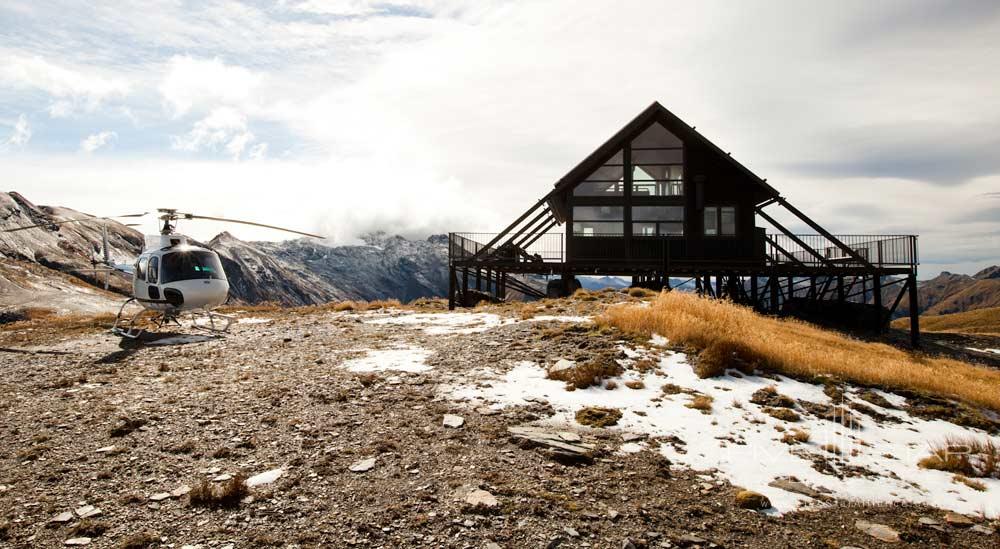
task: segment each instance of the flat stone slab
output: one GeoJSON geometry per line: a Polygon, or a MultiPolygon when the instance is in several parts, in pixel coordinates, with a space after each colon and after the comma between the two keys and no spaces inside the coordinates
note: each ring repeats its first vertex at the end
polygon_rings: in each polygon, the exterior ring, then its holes
{"type": "Polygon", "coordinates": [[[874,538],[887,543],[897,543],[901,541],[898,532],[886,525],[859,520],[855,524],[856,528],[874,538]]]}
{"type": "Polygon", "coordinates": [[[248,487],[252,487],[269,484],[274,482],[280,478],[284,474],[285,470],[281,467],[276,469],[270,470],[253,476],[246,480],[246,484],[248,487]]]}
{"type": "Polygon", "coordinates": [[[377,458],[367,458],[369,459],[362,460],[351,465],[348,469],[352,472],[359,473],[366,472],[374,468],[377,458]]]}
{"type": "Polygon", "coordinates": [[[549,431],[541,428],[526,426],[515,426],[513,427],[508,427],[508,432],[515,438],[529,441],[533,443],[566,453],[582,456],[589,456],[595,446],[585,443],[568,441],[562,436],[564,433],[549,431]]]}
{"type": "Polygon", "coordinates": [[[443,426],[451,428],[459,428],[463,426],[465,421],[463,417],[455,415],[449,414],[445,414],[443,418],[443,426]]]}

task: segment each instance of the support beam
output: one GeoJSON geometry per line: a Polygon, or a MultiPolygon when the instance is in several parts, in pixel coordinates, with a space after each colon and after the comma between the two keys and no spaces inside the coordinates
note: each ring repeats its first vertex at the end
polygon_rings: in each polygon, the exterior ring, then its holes
{"type": "Polygon", "coordinates": [[[448,306],[449,310],[454,310],[456,305],[455,301],[456,285],[456,271],[455,267],[451,266],[449,268],[449,289],[448,293],[449,297],[448,306]]]}
{"type": "Polygon", "coordinates": [[[873,278],[873,293],[874,303],[877,314],[877,323],[876,330],[879,334],[883,331],[884,325],[883,320],[882,293],[881,276],[877,272],[873,278]]]}
{"type": "Polygon", "coordinates": [[[846,245],[807,216],[789,203],[783,197],[778,197],[776,201],[788,211],[804,222],[828,240],[854,259],[869,269],[873,269],[872,265],[852,248],[846,245]]]}
{"type": "Polygon", "coordinates": [[[832,266],[831,262],[824,257],[803,241],[796,235],[787,229],[774,219],[763,211],[761,208],[757,208],[755,212],[776,228],[825,265],[832,266]]]}
{"type": "Polygon", "coordinates": [[[771,302],[770,305],[772,314],[777,314],[779,311],[779,302],[780,296],[779,285],[779,281],[777,276],[772,275],[769,280],[771,302]]]}
{"type": "Polygon", "coordinates": [[[794,263],[798,266],[805,268],[805,265],[797,258],[778,244],[768,236],[765,235],[765,240],[769,243],[776,249],[787,257],[794,263]]]}
{"type": "Polygon", "coordinates": [[[920,348],[920,342],[919,313],[918,295],[916,273],[911,273],[908,278],[909,280],[909,302],[910,330],[911,346],[914,348],[920,348]]]}

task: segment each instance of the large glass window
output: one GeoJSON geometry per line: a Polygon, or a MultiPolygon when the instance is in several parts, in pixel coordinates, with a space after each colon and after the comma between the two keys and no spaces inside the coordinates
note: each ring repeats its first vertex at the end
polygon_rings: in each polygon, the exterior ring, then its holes
{"type": "Polygon", "coordinates": [[[148,257],[143,257],[139,259],[136,265],[135,273],[135,277],[140,280],[145,280],[146,276],[145,274],[147,267],[148,257]]]}
{"type": "Polygon", "coordinates": [[[623,236],[624,224],[624,207],[620,206],[573,206],[573,235],[586,237],[607,236],[623,236]]]}
{"type": "Polygon", "coordinates": [[[704,234],[707,236],[734,236],[736,233],[736,207],[722,207],[710,206],[704,208],[704,234]]]}
{"type": "Polygon", "coordinates": [[[678,138],[658,123],[654,123],[631,142],[631,158],[633,187],[632,192],[633,196],[683,196],[683,144],[678,138]]]}
{"type": "Polygon", "coordinates": [[[574,188],[573,196],[588,196],[619,197],[624,195],[624,170],[623,151],[618,151],[614,156],[574,188]]]}
{"type": "Polygon", "coordinates": [[[226,278],[219,259],[217,255],[211,252],[195,250],[196,251],[181,251],[168,253],[162,256],[161,279],[164,284],[176,281],[196,279],[216,279],[225,280],[226,278]]]}
{"type": "Polygon", "coordinates": [[[684,206],[637,206],[632,208],[632,236],[682,236],[684,232],[684,206]]]}

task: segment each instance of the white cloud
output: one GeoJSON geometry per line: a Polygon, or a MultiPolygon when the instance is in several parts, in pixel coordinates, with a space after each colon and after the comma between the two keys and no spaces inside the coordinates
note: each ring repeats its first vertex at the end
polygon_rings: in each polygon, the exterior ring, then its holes
{"type": "Polygon", "coordinates": [[[80,150],[85,153],[89,154],[107,145],[113,141],[117,140],[117,133],[113,131],[103,131],[99,133],[88,135],[80,144],[80,150]]]}
{"type": "Polygon", "coordinates": [[[246,107],[252,100],[254,90],[261,84],[262,76],[243,67],[225,64],[219,58],[207,59],[200,59],[188,56],[174,56],[168,62],[166,75],[160,87],[160,92],[175,116],[181,116],[192,110],[207,110],[221,105],[246,107]]]}
{"type": "Polygon", "coordinates": [[[16,148],[21,148],[28,143],[32,135],[32,132],[26,116],[22,113],[14,124],[12,132],[8,138],[0,142],[0,151],[4,151],[16,148]]]}
{"type": "Polygon", "coordinates": [[[48,109],[49,113],[53,118],[66,117],[78,111],[93,111],[107,100],[128,95],[131,86],[124,78],[102,75],[100,70],[89,67],[80,67],[70,68],[52,63],[38,56],[26,56],[14,54],[9,54],[0,59],[0,81],[16,88],[41,90],[51,96],[52,102],[48,109]]]}
{"type": "Polygon", "coordinates": [[[248,154],[248,158],[252,160],[259,160],[264,159],[267,155],[268,147],[268,143],[260,143],[253,146],[248,154]]]}
{"type": "Polygon", "coordinates": [[[248,129],[247,117],[235,109],[228,107],[221,107],[212,111],[209,115],[195,123],[194,127],[185,135],[172,137],[172,147],[177,150],[196,152],[207,149],[214,150],[222,148],[235,159],[239,159],[247,145],[254,141],[255,137],[248,129]]]}

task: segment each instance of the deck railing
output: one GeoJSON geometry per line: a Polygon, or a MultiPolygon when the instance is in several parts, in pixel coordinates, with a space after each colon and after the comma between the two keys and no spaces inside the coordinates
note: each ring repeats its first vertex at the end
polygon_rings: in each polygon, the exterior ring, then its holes
{"type": "Polygon", "coordinates": [[[857,257],[852,256],[823,235],[800,235],[768,234],[766,244],[766,253],[769,261],[778,264],[801,263],[808,266],[836,265],[841,266],[858,266],[864,264],[857,258],[859,257],[875,267],[913,267],[919,264],[916,235],[833,235],[836,239],[855,252],[857,257]]]}
{"type": "MultiPolygon", "coordinates": [[[[875,267],[914,267],[919,264],[917,249],[917,237],[913,235],[834,235],[836,239],[854,251],[854,255],[847,253],[824,235],[801,235],[767,234],[764,245],[764,260],[771,264],[800,264],[812,267],[828,265],[854,267],[863,265],[859,257],[875,267]]],[[[485,250],[485,244],[495,239],[497,233],[449,233],[449,258],[451,262],[476,259],[485,262],[510,263],[560,263],[566,261],[565,242],[562,233],[514,233],[507,235],[496,244],[485,250]]],[[[610,246],[611,241],[620,242],[620,237],[601,237],[594,240],[609,240],[609,249],[620,249],[620,246],[610,246]]],[[[655,260],[655,257],[643,257],[644,261],[655,260]]]]}

